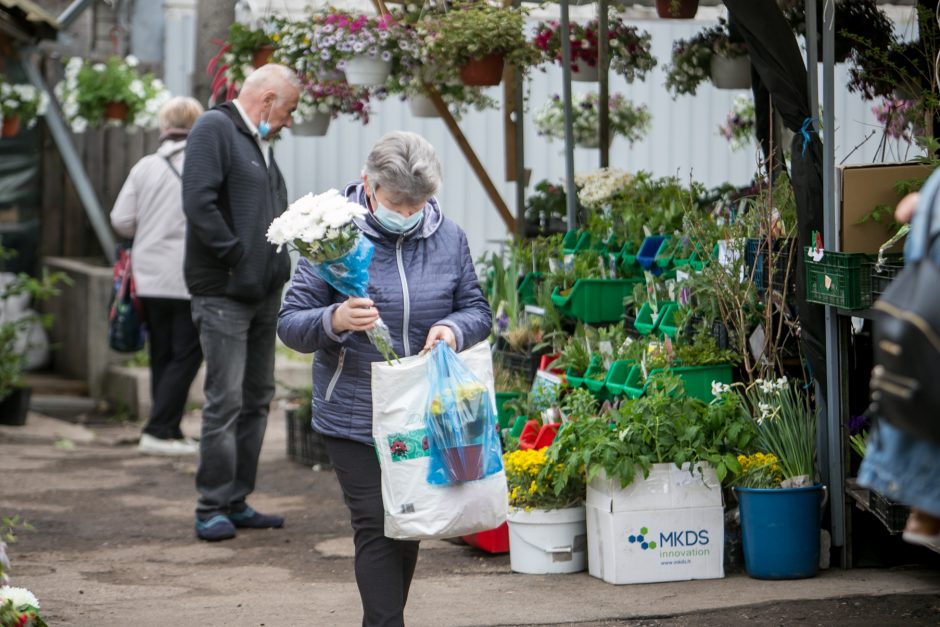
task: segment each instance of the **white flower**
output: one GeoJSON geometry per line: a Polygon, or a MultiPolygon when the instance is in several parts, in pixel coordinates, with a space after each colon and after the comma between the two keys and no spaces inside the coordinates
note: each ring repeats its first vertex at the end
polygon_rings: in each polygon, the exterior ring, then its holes
{"type": "Polygon", "coordinates": [[[712,395],[716,397],[720,397],[724,394],[730,392],[730,385],[724,384],[718,381],[712,381],[711,387],[712,395]]]}
{"type": "Polygon", "coordinates": [[[77,116],[72,119],[71,124],[73,131],[78,134],[84,133],[88,126],[88,121],[84,118],[80,116],[77,116]]]}
{"type": "Polygon", "coordinates": [[[101,63],[97,63],[92,66],[95,71],[98,72],[104,72],[106,68],[105,64],[101,63]]]}
{"type": "Polygon", "coordinates": [[[126,64],[130,67],[137,67],[139,64],[139,60],[136,56],[132,55],[126,55],[125,60],[126,64]]]}
{"type": "Polygon", "coordinates": [[[770,404],[762,402],[758,403],[758,411],[760,412],[760,416],[757,419],[758,424],[763,424],[763,422],[771,416],[772,412],[772,408],[770,404]]]}
{"type": "Polygon", "coordinates": [[[757,382],[759,386],[761,392],[768,394],[773,393],[776,389],[773,381],[769,380],[758,379],[757,382]]]}
{"type": "Polygon", "coordinates": [[[788,386],[788,380],[786,376],[776,379],[776,388],[781,391],[785,390],[788,386]]]}
{"type": "Polygon", "coordinates": [[[3,586],[0,590],[0,599],[4,600],[12,600],[14,608],[20,608],[24,606],[31,606],[37,609],[41,608],[37,599],[28,589],[15,587],[3,586]]]}
{"type": "Polygon", "coordinates": [[[128,86],[128,90],[133,94],[139,98],[146,98],[146,92],[143,83],[140,79],[134,79],[128,86]]]}

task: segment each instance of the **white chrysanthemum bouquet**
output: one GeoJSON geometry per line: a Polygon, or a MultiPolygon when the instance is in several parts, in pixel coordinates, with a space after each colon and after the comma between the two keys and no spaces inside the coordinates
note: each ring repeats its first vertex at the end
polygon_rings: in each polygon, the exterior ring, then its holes
{"type": "MultiPolygon", "coordinates": [[[[334,188],[318,195],[308,194],[293,202],[285,212],[271,223],[267,233],[268,241],[277,245],[279,252],[285,245],[297,251],[311,262],[318,275],[341,293],[353,297],[367,297],[368,270],[374,251],[374,245],[363,236],[353,222],[353,218],[365,216],[367,210],[357,203],[351,202],[334,188]]],[[[399,358],[393,349],[389,329],[380,317],[366,334],[387,362],[399,358]]]]}
{"type": "Polygon", "coordinates": [[[36,596],[27,589],[7,586],[1,586],[0,591],[0,625],[31,625],[35,627],[47,627],[39,613],[40,606],[36,596]]]}

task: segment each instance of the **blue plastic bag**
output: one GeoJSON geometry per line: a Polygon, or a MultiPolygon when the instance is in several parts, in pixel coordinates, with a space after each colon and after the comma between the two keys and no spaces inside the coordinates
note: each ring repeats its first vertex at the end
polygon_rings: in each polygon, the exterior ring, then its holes
{"type": "Polygon", "coordinates": [[[427,482],[434,485],[442,485],[479,480],[502,471],[502,453],[493,401],[486,386],[470,372],[457,355],[445,342],[440,341],[431,351],[428,367],[430,389],[425,416],[430,456],[427,482]]]}

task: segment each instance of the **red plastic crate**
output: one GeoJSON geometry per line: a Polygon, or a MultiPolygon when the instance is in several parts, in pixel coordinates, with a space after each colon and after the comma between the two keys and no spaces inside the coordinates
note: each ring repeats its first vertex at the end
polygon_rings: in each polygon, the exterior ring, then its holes
{"type": "Polygon", "coordinates": [[[462,537],[466,543],[479,549],[492,554],[509,553],[509,538],[508,523],[504,522],[497,528],[468,535],[462,537]]]}

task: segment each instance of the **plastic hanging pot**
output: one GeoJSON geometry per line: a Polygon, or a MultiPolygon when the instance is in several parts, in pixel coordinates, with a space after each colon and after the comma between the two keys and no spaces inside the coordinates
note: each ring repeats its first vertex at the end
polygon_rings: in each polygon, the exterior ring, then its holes
{"type": "Polygon", "coordinates": [[[504,58],[502,54],[490,54],[477,59],[472,59],[460,68],[460,78],[465,85],[472,86],[492,86],[499,85],[502,79],[504,63],[504,58]]]}
{"type": "Polygon", "coordinates": [[[331,114],[319,112],[312,113],[312,116],[298,123],[293,123],[290,129],[292,135],[297,136],[325,136],[331,121],[331,114]]]}
{"type": "Polygon", "coordinates": [[[715,54],[711,58],[710,67],[712,83],[718,89],[751,89],[751,65],[749,55],[734,57],[725,57],[715,54]]]}
{"type": "Polygon", "coordinates": [[[658,17],[666,19],[693,19],[698,11],[699,0],[656,0],[656,6],[658,17]]]}

